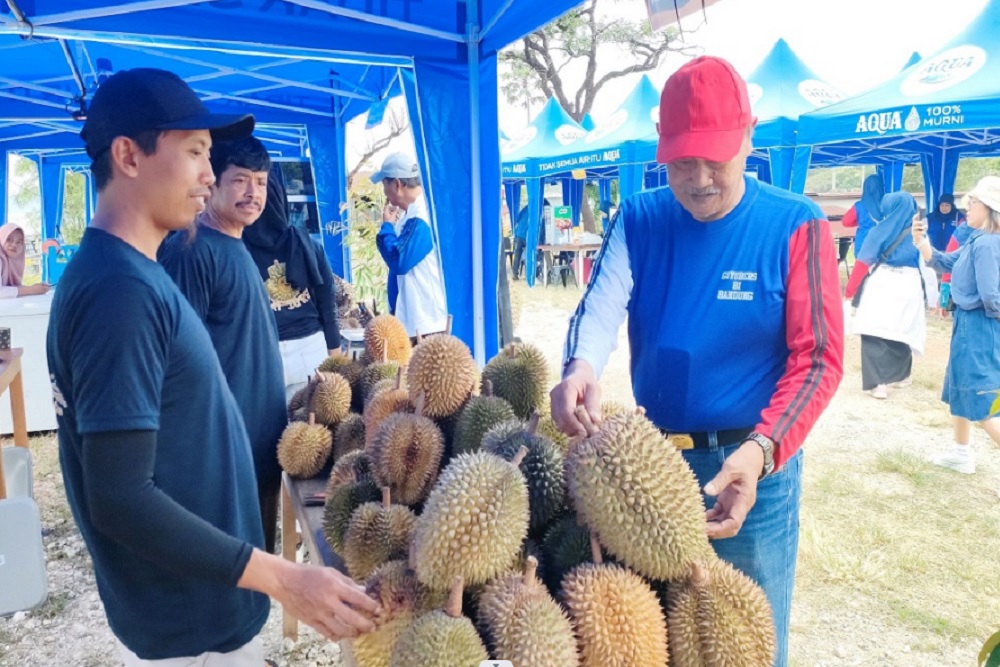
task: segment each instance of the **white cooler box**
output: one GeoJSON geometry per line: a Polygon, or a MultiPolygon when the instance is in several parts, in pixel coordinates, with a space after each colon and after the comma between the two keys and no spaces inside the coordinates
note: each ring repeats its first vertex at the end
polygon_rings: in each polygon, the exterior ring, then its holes
{"type": "MultiPolygon", "coordinates": [[[[45,295],[0,299],[0,327],[11,328],[11,347],[23,347],[24,353],[21,360],[27,427],[29,432],[48,431],[57,429],[56,415],[53,408],[51,382],[47,363],[46,348],[47,331],[53,291],[45,295]]],[[[0,433],[9,436],[13,431],[9,395],[5,392],[0,398],[0,433]]]]}

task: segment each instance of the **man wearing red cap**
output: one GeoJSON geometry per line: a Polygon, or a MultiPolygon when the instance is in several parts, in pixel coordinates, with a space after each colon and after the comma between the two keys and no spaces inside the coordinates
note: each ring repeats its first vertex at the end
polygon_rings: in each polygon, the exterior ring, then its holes
{"type": "Polygon", "coordinates": [[[744,174],[756,119],[752,117],[745,83],[726,60],[703,56],[686,64],[667,81],[661,94],[658,161],[667,165],[669,187],[643,192],[623,202],[608,231],[589,286],[569,326],[562,382],[552,392],[552,415],[567,434],[587,433],[573,411],[582,404],[594,422],[600,422],[600,389],[597,380],[615,346],[620,325],[628,315],[633,393],[651,420],[678,446],[703,486],[707,507],[707,531],[718,554],[761,584],[773,608],[778,644],[775,666],[787,665],[788,626],[796,562],[803,440],[835,392],[843,373],[843,317],[832,233],[820,210],[806,198],[759,183],[744,174]]]}

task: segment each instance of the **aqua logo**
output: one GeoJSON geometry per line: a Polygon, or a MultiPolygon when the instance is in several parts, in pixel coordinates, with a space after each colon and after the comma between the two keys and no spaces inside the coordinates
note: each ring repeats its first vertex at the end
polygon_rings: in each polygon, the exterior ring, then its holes
{"type": "Polygon", "coordinates": [[[901,94],[908,96],[918,96],[952,87],[968,79],[982,69],[987,60],[987,54],[982,48],[972,45],[963,45],[948,50],[916,67],[900,84],[901,94]]]}

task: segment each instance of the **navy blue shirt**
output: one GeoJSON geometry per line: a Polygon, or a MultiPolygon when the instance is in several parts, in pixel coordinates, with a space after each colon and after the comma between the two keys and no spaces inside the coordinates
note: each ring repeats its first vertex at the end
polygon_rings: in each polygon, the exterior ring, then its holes
{"type": "Polygon", "coordinates": [[[161,246],[159,261],[177,284],[207,328],[230,388],[239,404],[249,437],[259,484],[265,489],[276,489],[280,481],[280,467],[277,460],[277,443],[287,423],[285,404],[283,368],[279,351],[277,326],[271,312],[270,301],[255,264],[243,241],[204,225],[197,225],[195,233],[183,232],[174,235],[161,246]]]}
{"type": "Polygon", "coordinates": [[[269,603],[264,595],[235,587],[253,548],[262,546],[263,538],[252,458],[240,410],[226,381],[206,328],[163,268],[117,237],[91,227],[64,273],[52,303],[47,346],[59,431],[60,459],[69,505],[92,556],[97,584],[112,631],[128,648],[146,660],[235,650],[257,635],[268,617],[269,603]],[[197,518],[247,544],[232,561],[227,580],[183,575],[162,568],[99,531],[92,522],[83,467],[84,436],[121,431],[156,431],[156,450],[153,481],[158,489],[197,518]]]}

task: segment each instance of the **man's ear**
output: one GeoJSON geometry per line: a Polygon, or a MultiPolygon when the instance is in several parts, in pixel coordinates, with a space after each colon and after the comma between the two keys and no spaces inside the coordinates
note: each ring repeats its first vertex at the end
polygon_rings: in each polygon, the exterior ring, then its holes
{"type": "Polygon", "coordinates": [[[113,170],[118,169],[125,177],[134,178],[138,176],[138,155],[141,151],[137,143],[133,140],[124,136],[119,136],[114,139],[109,149],[109,155],[113,170]]]}

